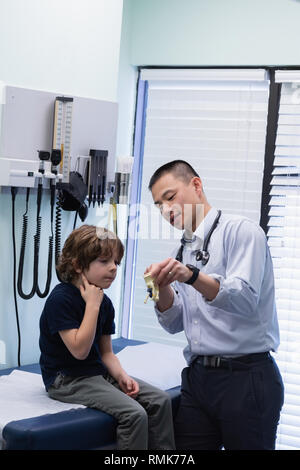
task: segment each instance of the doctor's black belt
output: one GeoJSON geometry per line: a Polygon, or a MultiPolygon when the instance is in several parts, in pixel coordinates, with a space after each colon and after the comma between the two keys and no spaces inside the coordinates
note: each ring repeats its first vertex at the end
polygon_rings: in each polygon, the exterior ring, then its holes
{"type": "Polygon", "coordinates": [[[247,368],[251,365],[268,359],[271,357],[269,352],[263,352],[261,353],[256,353],[235,357],[226,357],[214,355],[207,355],[209,356],[201,355],[197,356],[193,361],[192,364],[200,364],[206,368],[214,368],[229,369],[234,370],[247,368]]]}
{"type": "MultiPolygon", "coordinates": [[[[206,265],[209,260],[210,256],[210,255],[208,251],[208,245],[213,232],[217,226],[218,223],[221,215],[221,210],[220,211],[219,209],[216,217],[209,232],[208,233],[204,241],[202,250],[197,250],[196,255],[196,261],[200,261],[201,259],[202,265],[206,265]]],[[[183,251],[184,247],[187,242],[184,238],[183,236],[181,240],[181,245],[179,249],[175,258],[177,261],[182,262],[183,258],[183,251]]]]}

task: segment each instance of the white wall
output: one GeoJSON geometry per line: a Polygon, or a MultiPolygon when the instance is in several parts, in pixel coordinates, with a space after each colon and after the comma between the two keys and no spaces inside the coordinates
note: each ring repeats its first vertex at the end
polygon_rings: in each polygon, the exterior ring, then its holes
{"type": "Polygon", "coordinates": [[[56,91],[107,100],[115,101],[117,96],[117,83],[122,11],[123,0],[0,0],[0,79],[12,85],[38,89],[56,91]]]}
{"type": "MultiPolygon", "coordinates": [[[[0,80],[12,85],[94,98],[111,101],[117,101],[119,55],[123,0],[0,0],[0,80]]],[[[12,260],[11,216],[11,201],[10,194],[0,194],[0,368],[11,367],[17,365],[17,337],[12,282],[13,271],[12,260]]],[[[39,357],[38,338],[39,332],[38,323],[44,301],[36,296],[30,300],[18,299],[22,339],[21,363],[25,364],[37,361],[39,357]]],[[[47,242],[49,226],[49,200],[45,195],[42,210],[44,232],[40,263],[41,279],[41,286],[43,289],[46,273],[45,268],[47,260],[47,242]]],[[[33,195],[30,203],[31,217],[30,235],[28,239],[28,256],[25,267],[24,283],[26,291],[30,290],[32,279],[32,236],[34,232],[36,203],[33,195]]],[[[19,247],[22,215],[25,209],[25,196],[18,193],[16,204],[17,241],[19,247]]],[[[63,213],[63,239],[72,230],[74,213],[63,213]]],[[[90,215],[87,223],[98,223],[99,215],[90,215]]],[[[119,292],[111,295],[119,297],[119,292]]],[[[57,282],[54,276],[53,285],[57,282]]]]}
{"type": "Polygon", "coordinates": [[[299,65],[300,21],[300,2],[295,0],[138,0],[132,0],[133,15],[132,22],[132,38],[131,63],[137,65],[225,66],[236,65],[299,65]]]}
{"type": "Polygon", "coordinates": [[[123,14],[121,38],[120,49],[119,75],[118,84],[118,92],[117,92],[119,108],[118,134],[117,143],[117,155],[132,155],[133,134],[135,107],[137,74],[137,67],[131,64],[132,27],[133,13],[133,4],[129,0],[124,0],[123,9],[123,14]]]}

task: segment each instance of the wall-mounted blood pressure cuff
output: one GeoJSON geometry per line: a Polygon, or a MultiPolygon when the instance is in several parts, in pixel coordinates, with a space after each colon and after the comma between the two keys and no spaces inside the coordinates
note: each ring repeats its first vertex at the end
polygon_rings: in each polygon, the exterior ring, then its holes
{"type": "Polygon", "coordinates": [[[88,191],[87,185],[85,184],[81,175],[77,172],[70,172],[69,183],[62,183],[60,187],[58,192],[59,200],[60,205],[63,210],[72,211],[78,211],[80,217],[83,222],[86,217],[87,213],[87,207],[84,201],[86,199],[88,191]]]}

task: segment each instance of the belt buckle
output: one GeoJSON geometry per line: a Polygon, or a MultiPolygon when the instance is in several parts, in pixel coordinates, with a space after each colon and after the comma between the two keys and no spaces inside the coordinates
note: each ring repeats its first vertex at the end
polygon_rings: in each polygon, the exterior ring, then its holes
{"type": "Polygon", "coordinates": [[[206,356],[204,357],[203,366],[205,367],[209,367],[216,368],[220,367],[221,359],[221,357],[219,356],[206,356]]]}

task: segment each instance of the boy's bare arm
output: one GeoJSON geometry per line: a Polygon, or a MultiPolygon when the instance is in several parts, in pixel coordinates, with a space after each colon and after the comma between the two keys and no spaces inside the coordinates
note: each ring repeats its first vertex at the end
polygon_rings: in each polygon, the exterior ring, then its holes
{"type": "Polygon", "coordinates": [[[111,336],[109,335],[102,335],[100,338],[99,345],[100,353],[102,362],[104,363],[108,370],[111,376],[118,380],[119,376],[124,372],[119,360],[113,351],[112,347],[111,336]]]}
{"type": "Polygon", "coordinates": [[[114,353],[112,348],[111,335],[102,335],[100,338],[99,347],[100,351],[101,359],[107,368],[111,376],[116,379],[122,391],[133,398],[135,398],[139,391],[139,386],[137,382],[129,376],[126,372],[122,367],[120,362],[118,358],[114,353]]]}

